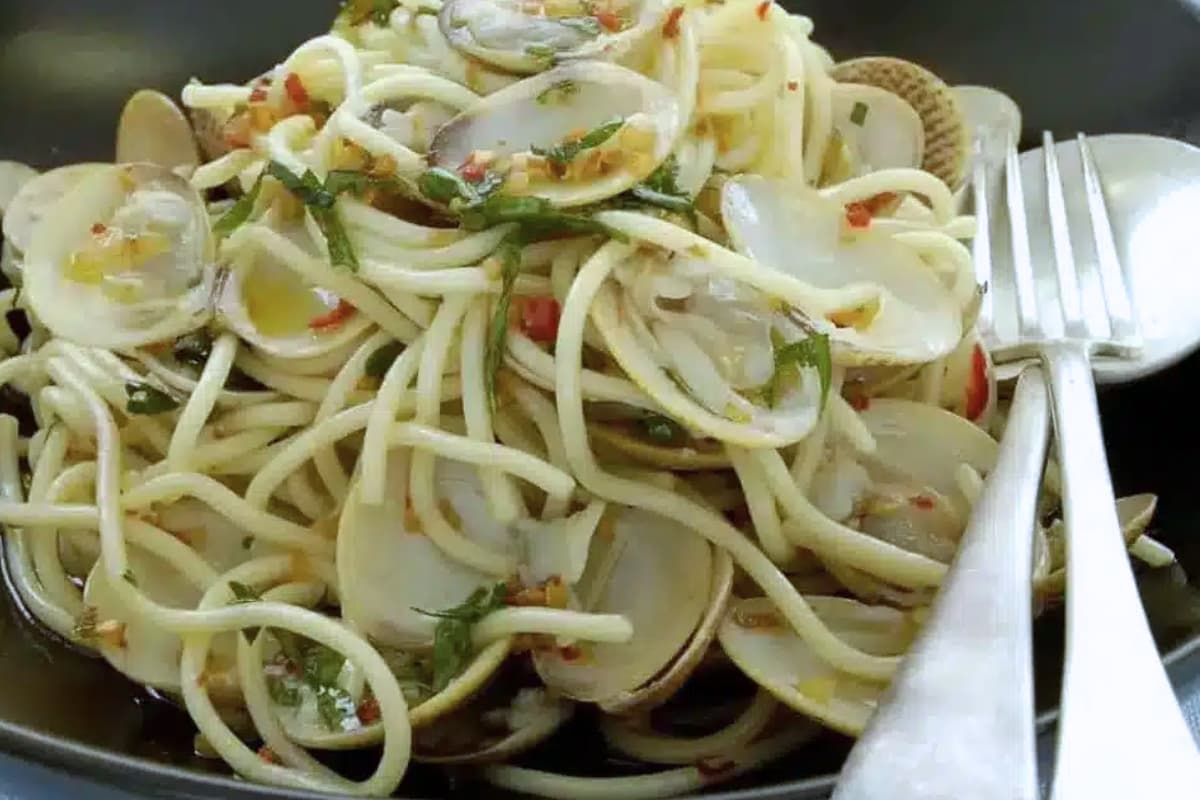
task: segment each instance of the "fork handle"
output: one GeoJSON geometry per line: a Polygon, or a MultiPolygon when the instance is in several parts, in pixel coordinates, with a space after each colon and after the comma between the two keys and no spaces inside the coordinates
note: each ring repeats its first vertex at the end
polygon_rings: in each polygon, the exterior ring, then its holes
{"type": "Polygon", "coordinates": [[[1195,798],[1200,790],[1200,757],[1160,659],[1142,607],[1117,516],[1100,423],[1098,405],[1088,352],[1082,344],[1067,342],[1043,347],[1043,361],[1050,381],[1063,485],[1063,504],[1067,551],[1067,643],[1053,800],[1094,800],[1098,798],[1195,798]]]}
{"type": "Polygon", "coordinates": [[[1049,428],[1047,392],[1040,368],[1027,368],[1020,378],[997,462],[971,515],[954,563],[918,639],[906,657],[889,692],[845,765],[833,800],[1034,800],[1037,796],[1031,653],[1031,608],[1032,532],[1049,428]]]}

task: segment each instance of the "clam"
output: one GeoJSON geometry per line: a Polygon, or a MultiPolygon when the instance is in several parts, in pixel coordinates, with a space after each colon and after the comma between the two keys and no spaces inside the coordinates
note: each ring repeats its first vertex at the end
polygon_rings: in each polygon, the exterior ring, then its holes
{"type": "MultiPolygon", "coordinates": [[[[3,234],[6,246],[11,252],[15,270],[19,276],[19,266],[30,246],[33,231],[44,215],[73,187],[86,176],[102,168],[101,164],[85,163],[61,167],[25,180],[18,178],[13,183],[20,183],[20,187],[0,208],[3,212],[3,234]]],[[[12,174],[16,176],[19,170],[12,169],[12,174]]]]}
{"type": "Polygon", "coordinates": [[[491,763],[515,757],[535,747],[555,733],[573,714],[574,704],[539,686],[529,685],[514,661],[509,663],[494,682],[468,705],[414,732],[414,758],[421,762],[443,764],[491,763]]]}
{"type": "Polygon", "coordinates": [[[155,90],[144,89],[137,92],[127,101],[119,121],[116,140],[116,163],[146,162],[170,169],[182,168],[193,169],[200,164],[196,141],[192,128],[185,115],[169,97],[155,90]]]}
{"type": "MultiPolygon", "coordinates": [[[[919,116],[923,130],[923,152],[918,166],[942,180],[952,190],[959,188],[964,181],[969,151],[969,138],[965,121],[952,89],[933,73],[914,63],[891,57],[866,57],[836,64],[830,74],[839,83],[864,85],[884,90],[903,100],[919,116]]],[[[911,118],[890,101],[880,105],[881,116],[891,117],[879,121],[880,126],[895,124],[898,136],[909,136],[907,129],[911,127],[911,118]]],[[[869,150],[862,154],[870,159],[880,158],[880,151],[869,150]]],[[[868,121],[876,109],[873,104],[867,106],[866,116],[868,121]]],[[[839,127],[844,136],[848,129],[839,127]]]]}
{"type": "Polygon", "coordinates": [[[925,135],[921,118],[908,102],[890,91],[874,86],[855,84],[836,84],[832,93],[834,122],[837,139],[830,147],[842,146],[846,149],[838,155],[846,161],[845,172],[834,171],[827,178],[844,179],[883,169],[921,167],[925,153],[925,135]]]}
{"type": "Polygon", "coordinates": [[[699,662],[715,632],[716,622],[728,596],[732,576],[703,539],[676,522],[645,511],[624,507],[611,510],[610,523],[593,538],[587,568],[575,589],[585,611],[619,614],[631,621],[634,637],[625,644],[588,644],[576,647],[540,649],[533,654],[536,668],[546,686],[576,700],[595,703],[608,712],[626,712],[648,708],[666,700],[685,680],[699,662]]]}
{"type": "MultiPolygon", "coordinates": [[[[814,653],[792,629],[768,598],[739,599],[731,605],[720,627],[719,640],[726,654],[745,674],[781,702],[829,727],[852,736],[861,734],[887,686],[839,672],[814,653]]],[[[877,656],[896,656],[906,652],[916,632],[916,625],[907,613],[888,607],[867,605],[844,598],[814,596],[805,598],[822,622],[842,640],[859,649],[877,656]]]]}
{"type": "Polygon", "coordinates": [[[816,425],[829,373],[822,373],[821,352],[788,366],[784,373],[777,369],[777,350],[807,340],[808,334],[762,292],[722,276],[703,254],[677,253],[643,249],[630,256],[615,273],[621,291],[606,285],[592,308],[592,319],[608,350],[629,377],[669,415],[695,434],[746,447],[782,447],[802,439],[816,425]]]}
{"type": "Polygon", "coordinates": [[[466,164],[486,168],[505,179],[498,192],[507,195],[538,195],[558,206],[575,206],[599,201],[615,195],[644,179],[667,158],[684,123],[678,102],[664,86],[630,69],[606,62],[577,62],[552,69],[489,95],[444,125],[435,136],[430,151],[430,165],[454,171],[466,164]]]}
{"type": "Polygon", "coordinates": [[[449,42],[465,55],[514,73],[532,74],[572,59],[592,59],[613,60],[619,58],[655,29],[667,10],[664,0],[621,0],[601,6],[580,0],[536,0],[532,3],[521,0],[449,0],[442,7],[439,17],[440,28],[449,42]]]}
{"type": "MultiPolygon", "coordinates": [[[[357,631],[381,644],[409,651],[431,648],[437,620],[413,608],[436,610],[458,606],[478,588],[491,586],[497,580],[450,559],[417,526],[416,518],[406,511],[407,473],[405,456],[393,450],[387,465],[391,491],[381,506],[361,503],[357,488],[352,489],[340,518],[337,559],[343,616],[357,631]]],[[[492,519],[475,469],[456,462],[438,460],[435,480],[440,499],[459,518],[461,534],[498,552],[515,552],[516,545],[508,528],[492,519]]]]}
{"type": "Polygon", "coordinates": [[[24,186],[38,176],[38,171],[29,166],[18,162],[6,161],[0,161],[0,217],[3,217],[5,213],[17,195],[24,186]]]}
{"type": "MultiPolygon", "coordinates": [[[[363,334],[371,325],[370,320],[347,305],[334,293],[309,283],[305,278],[264,249],[248,248],[234,259],[233,266],[221,282],[216,307],[219,318],[244,341],[268,355],[290,359],[304,359],[320,356],[343,347],[363,334]]],[[[301,223],[289,224],[280,232],[311,255],[317,255],[316,246],[301,223]]]]}
{"type": "Polygon", "coordinates": [[[51,208],[35,229],[25,258],[24,281],[32,310],[54,334],[90,346],[121,350],[170,339],[199,328],[208,318],[214,276],[215,247],[204,202],[187,181],[159,165],[137,164],[93,168],[51,208]]]}
{"type": "MultiPolygon", "coordinates": [[[[1056,603],[1061,599],[1066,587],[1065,545],[1060,522],[1056,522],[1045,532],[1048,562],[1046,575],[1034,582],[1036,602],[1042,607],[1056,603]]],[[[1153,517],[1157,504],[1157,495],[1144,493],[1120,498],[1116,501],[1116,511],[1126,546],[1131,546],[1145,531],[1153,517]]]]}
{"type": "Polygon", "coordinates": [[[869,306],[827,312],[820,324],[832,338],[834,363],[848,366],[920,364],[938,359],[956,349],[962,337],[962,315],[952,292],[928,267],[917,252],[889,236],[869,228],[844,237],[845,209],[808,187],[790,187],[758,176],[742,176],[724,182],[721,207],[725,225],[736,248],[762,263],[816,287],[833,289],[859,283],[879,288],[882,297],[869,306]]]}

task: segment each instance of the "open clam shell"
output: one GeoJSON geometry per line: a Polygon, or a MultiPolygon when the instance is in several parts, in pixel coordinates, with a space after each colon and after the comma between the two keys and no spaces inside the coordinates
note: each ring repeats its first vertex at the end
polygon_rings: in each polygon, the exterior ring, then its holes
{"type": "MultiPolygon", "coordinates": [[[[714,582],[717,561],[709,544],[678,523],[642,510],[622,508],[611,511],[611,524],[594,537],[587,569],[576,588],[585,611],[625,615],[634,628],[633,638],[626,644],[588,644],[575,651],[555,648],[535,651],[534,658],[538,673],[547,686],[573,699],[600,704],[602,708],[625,711],[668,697],[672,690],[655,687],[651,694],[637,694],[660,675],[671,674],[672,688],[678,688],[690,670],[672,670],[674,663],[694,648],[687,646],[697,637],[711,639],[712,631],[705,629],[705,620],[712,605],[724,606],[729,584],[714,582]]],[[[705,647],[696,645],[701,656],[705,647]]]]}
{"type": "Polygon", "coordinates": [[[843,236],[845,210],[807,187],[790,187],[758,176],[742,176],[726,181],[722,190],[722,216],[735,247],[750,257],[816,287],[832,289],[858,283],[878,287],[883,293],[876,307],[844,310],[822,321],[833,342],[833,362],[846,366],[928,363],[953,351],[962,339],[961,312],[950,290],[925,264],[918,253],[889,236],[869,229],[848,238],[843,236]]]}
{"type": "MultiPolygon", "coordinates": [[[[364,333],[372,325],[366,316],[344,306],[340,297],[325,289],[311,284],[292,268],[280,262],[268,251],[254,250],[235,260],[234,267],[222,281],[216,306],[220,319],[243,340],[266,354],[280,358],[301,359],[317,357],[343,347],[364,333]]],[[[302,225],[294,224],[282,231],[287,237],[314,255],[317,249],[302,225]]]]}
{"type": "Polygon", "coordinates": [[[169,169],[194,168],[200,164],[196,140],[190,123],[178,106],[167,96],[155,90],[144,89],[135,93],[126,103],[118,124],[116,140],[116,163],[152,163],[169,169]]]}
{"type": "MultiPolygon", "coordinates": [[[[1053,524],[1046,534],[1049,561],[1047,574],[1034,585],[1037,602],[1042,608],[1060,601],[1066,588],[1067,578],[1065,560],[1065,543],[1062,538],[1061,524],[1053,524]]],[[[1117,514],[1126,546],[1130,546],[1143,534],[1150,523],[1157,506],[1157,495],[1144,493],[1120,498],[1116,502],[1117,514]]]]}
{"type": "MultiPolygon", "coordinates": [[[[719,630],[719,640],[725,652],[746,675],[783,703],[829,727],[852,736],[861,734],[887,686],[838,672],[815,654],[795,633],[767,598],[750,598],[733,602],[719,630]]],[[[915,635],[916,626],[908,614],[889,607],[865,605],[853,600],[831,597],[805,597],[813,610],[838,637],[857,648],[878,656],[895,656],[905,652],[915,635]]]]}
{"type": "MultiPolygon", "coordinates": [[[[339,572],[343,615],[354,628],[378,643],[402,649],[429,649],[432,645],[437,620],[413,608],[436,610],[458,606],[478,588],[495,584],[495,579],[447,558],[433,541],[421,532],[414,516],[406,512],[407,473],[405,456],[394,450],[389,459],[389,491],[385,503],[371,506],[360,501],[357,485],[349,493],[339,524],[337,563],[339,572]]],[[[436,483],[439,497],[459,518],[463,535],[484,543],[499,552],[516,550],[509,529],[492,519],[475,469],[444,459],[437,464],[436,483]]]]}
{"type": "Polygon", "coordinates": [[[16,191],[3,205],[3,233],[6,245],[12,248],[16,257],[21,258],[29,248],[33,237],[33,231],[46,213],[73,187],[85,177],[105,166],[95,163],[84,163],[57,168],[25,180],[20,177],[20,170],[12,167],[13,185],[20,184],[16,191]]]}
{"type": "Polygon", "coordinates": [[[632,70],[611,63],[591,61],[567,64],[521,81],[486,97],[444,125],[434,138],[430,152],[430,165],[454,171],[468,163],[479,162],[504,178],[500,194],[542,196],[557,206],[575,206],[599,201],[615,195],[644,179],[667,158],[684,122],[677,101],[665,87],[632,70]]]}
{"type": "Polygon", "coordinates": [[[14,199],[25,185],[37,177],[39,173],[34,168],[18,162],[8,161],[0,161],[0,217],[3,217],[14,199]]]}
{"type": "Polygon", "coordinates": [[[920,164],[921,168],[943,180],[952,191],[963,183],[968,158],[969,140],[966,124],[954,93],[947,84],[927,69],[911,62],[891,57],[866,57],[836,64],[830,74],[838,82],[871,86],[888,91],[908,103],[920,117],[924,132],[924,151],[920,164]]]}
{"type": "Polygon", "coordinates": [[[576,0],[530,4],[516,0],[449,0],[442,7],[439,17],[440,28],[450,44],[466,55],[511,72],[530,74],[548,69],[557,63],[574,59],[617,59],[654,30],[666,11],[668,5],[661,0],[621,0],[601,6],[576,0]]]}
{"type": "Polygon", "coordinates": [[[204,202],[187,181],[158,165],[134,164],[95,168],[58,201],[37,226],[25,258],[24,281],[33,312],[57,335],[86,345],[119,350],[172,339],[204,325],[210,313],[210,296],[215,275],[214,260],[215,246],[204,202]]]}
{"type": "Polygon", "coordinates": [[[846,148],[844,156],[855,169],[853,174],[838,177],[850,177],[888,168],[921,168],[926,152],[925,132],[922,119],[909,103],[898,95],[880,87],[851,83],[835,84],[833,92],[834,127],[839,137],[831,146],[840,144],[846,148]]]}
{"type": "Polygon", "coordinates": [[[469,704],[419,729],[414,734],[414,759],[420,762],[443,764],[467,764],[490,763],[513,758],[535,747],[552,735],[571,718],[574,711],[573,703],[540,686],[533,686],[516,663],[510,661],[488,687],[469,704]]]}

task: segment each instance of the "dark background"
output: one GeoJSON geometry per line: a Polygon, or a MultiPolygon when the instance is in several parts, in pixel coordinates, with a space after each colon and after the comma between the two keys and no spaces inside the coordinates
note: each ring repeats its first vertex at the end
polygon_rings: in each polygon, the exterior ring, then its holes
{"type": "MultiPolygon", "coordinates": [[[[1018,100],[1026,116],[1026,142],[1048,127],[1061,139],[1075,132],[1151,131],[1200,142],[1200,1],[1190,0],[798,0],[783,4],[811,15],[816,24],[815,38],[839,58],[884,52],[924,63],[952,83],[983,83],[1002,89],[1018,100]]],[[[329,0],[0,0],[0,156],[44,167],[76,160],[111,158],[115,123],[126,96],[149,85],[175,96],[189,78],[242,82],[284,57],[297,43],[327,28],[337,4],[329,0]]],[[[156,761],[189,763],[191,734],[183,714],[127,685],[106,666],[69,651],[32,628],[0,592],[0,747],[139,792],[221,796],[273,794],[245,786],[183,787],[172,773],[151,771],[30,737],[19,725],[156,761]]],[[[1102,399],[1114,478],[1122,492],[1155,491],[1162,497],[1156,532],[1177,551],[1186,570],[1200,576],[1200,503],[1197,496],[1195,458],[1200,451],[1200,419],[1195,411],[1199,360],[1193,358],[1165,374],[1132,386],[1106,390],[1102,399]]],[[[1177,570],[1143,576],[1142,586],[1164,651],[1200,634],[1200,597],[1177,570]]],[[[751,782],[785,784],[775,797],[799,797],[799,786],[785,782],[835,769],[846,743],[834,739],[751,782]]],[[[1054,668],[1061,655],[1061,622],[1052,614],[1038,622],[1041,706],[1053,706],[1057,687],[1054,668]]],[[[601,745],[585,726],[542,758],[565,769],[601,745]]],[[[404,785],[407,791],[440,796],[449,785],[427,773],[404,785]]],[[[1200,655],[1175,660],[1175,675],[1200,675],[1200,655]]],[[[1199,269],[1198,254],[1180,254],[1180,269],[1199,269]]]]}

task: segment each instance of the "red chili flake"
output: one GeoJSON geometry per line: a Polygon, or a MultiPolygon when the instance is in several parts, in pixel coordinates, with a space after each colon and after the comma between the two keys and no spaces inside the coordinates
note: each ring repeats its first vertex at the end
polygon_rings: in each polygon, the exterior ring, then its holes
{"type": "Polygon", "coordinates": [[[268,764],[281,764],[282,762],[277,754],[267,746],[261,746],[257,752],[259,759],[268,764]]]}
{"type": "Polygon", "coordinates": [[[478,163],[474,160],[474,153],[459,167],[459,172],[462,177],[468,181],[475,183],[482,181],[486,174],[487,169],[485,165],[478,163]]]}
{"type": "Polygon", "coordinates": [[[559,648],[559,653],[562,660],[569,663],[577,661],[583,658],[584,654],[582,648],[577,645],[570,645],[559,648]]]}
{"type": "Polygon", "coordinates": [[[721,777],[727,774],[736,767],[736,762],[727,758],[721,757],[708,757],[698,760],[695,764],[696,769],[704,779],[709,780],[721,777]]]}
{"type": "Polygon", "coordinates": [[[662,31],[663,38],[672,39],[678,35],[679,29],[679,21],[684,11],[683,6],[678,6],[671,9],[664,24],[662,31]]]}
{"type": "Polygon", "coordinates": [[[521,305],[520,327],[523,333],[536,342],[547,343],[555,341],[557,336],[561,311],[558,301],[552,297],[531,297],[524,299],[521,305]]]}
{"type": "Polygon", "coordinates": [[[865,229],[869,227],[872,219],[872,215],[870,210],[863,202],[854,202],[846,205],[846,218],[850,227],[857,229],[865,229]]]}
{"type": "Polygon", "coordinates": [[[934,508],[935,504],[933,499],[925,495],[916,495],[910,498],[910,503],[916,508],[923,510],[931,510],[934,508]]]}
{"type": "Polygon", "coordinates": [[[344,322],[353,315],[356,311],[355,307],[345,300],[341,299],[336,307],[327,313],[310,320],[308,327],[314,330],[321,330],[338,326],[344,322]]]}
{"type": "Polygon", "coordinates": [[[759,19],[765,21],[768,16],[772,0],[764,0],[756,7],[756,13],[759,19]]]}
{"type": "Polygon", "coordinates": [[[980,345],[976,345],[972,354],[971,374],[966,388],[965,405],[965,410],[967,418],[973,421],[978,419],[986,409],[989,399],[989,387],[987,375],[987,364],[986,355],[980,345]]]}
{"type": "Polygon", "coordinates": [[[858,411],[862,411],[867,410],[870,406],[871,400],[869,396],[864,394],[853,394],[847,399],[852,408],[858,411]]]}
{"type": "Polygon", "coordinates": [[[92,225],[90,230],[93,236],[101,236],[105,234],[108,229],[106,225],[99,222],[97,222],[92,225]]]}
{"type": "Polygon", "coordinates": [[[623,26],[623,22],[620,16],[611,10],[601,10],[594,15],[596,19],[602,27],[611,32],[619,32],[623,26]]]}
{"type": "Polygon", "coordinates": [[[373,695],[365,699],[358,707],[356,711],[357,716],[361,723],[365,725],[369,725],[381,719],[381,712],[378,701],[373,695]]]}
{"type": "Polygon", "coordinates": [[[787,86],[788,90],[793,92],[798,90],[799,85],[798,81],[787,81],[787,86]]]}
{"type": "Polygon", "coordinates": [[[309,95],[300,78],[296,73],[289,73],[285,80],[285,89],[288,97],[295,105],[301,108],[307,108],[310,101],[309,95]]]}

